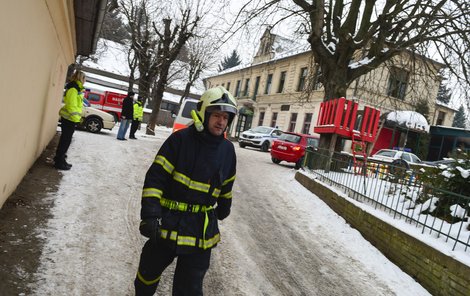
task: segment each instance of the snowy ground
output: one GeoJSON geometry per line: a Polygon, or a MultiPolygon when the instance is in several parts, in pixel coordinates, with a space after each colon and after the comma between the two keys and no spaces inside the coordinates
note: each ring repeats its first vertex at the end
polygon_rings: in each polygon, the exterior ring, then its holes
{"type": "MultiPolygon", "coordinates": [[[[213,253],[211,268],[206,277],[204,288],[206,295],[322,295],[430,295],[427,291],[387,259],[318,198],[294,180],[295,171],[292,166],[271,164],[269,154],[250,149],[241,149],[236,145],[238,159],[237,178],[234,188],[232,215],[221,223],[222,241],[213,253]]],[[[46,241],[40,260],[40,265],[29,287],[35,295],[133,295],[132,285],[143,240],[138,231],[141,190],[144,176],[158,149],[170,132],[167,128],[158,128],[155,136],[143,136],[144,128],[137,133],[138,140],[116,141],[116,128],[97,134],[79,131],[75,133],[68,160],[73,164],[72,170],[63,172],[58,191],[51,196],[55,201],[47,226],[37,230],[37,235],[46,241]]],[[[163,276],[157,295],[171,295],[171,267],[163,276]]]]}

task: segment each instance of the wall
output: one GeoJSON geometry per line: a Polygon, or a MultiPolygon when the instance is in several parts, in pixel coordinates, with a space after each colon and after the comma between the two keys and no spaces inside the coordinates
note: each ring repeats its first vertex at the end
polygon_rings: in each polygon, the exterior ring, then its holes
{"type": "Polygon", "coordinates": [[[399,230],[357,207],[330,189],[311,179],[301,173],[297,172],[295,176],[296,180],[320,198],[339,215],[343,217],[351,226],[361,232],[362,236],[370,242],[387,257],[394,263],[411,276],[433,295],[448,295],[459,296],[470,295],[470,267],[461,263],[450,257],[443,254],[418,240],[399,230]]]}
{"type": "Polygon", "coordinates": [[[56,132],[57,121],[66,73],[68,65],[74,62],[75,45],[74,40],[75,35],[73,10],[73,1],[59,0],[44,0],[42,1],[3,1],[0,13],[0,37],[3,42],[0,48],[0,63],[1,67],[0,76],[0,133],[2,138],[0,148],[0,207],[14,190],[28,170],[52,138],[56,132]]]}

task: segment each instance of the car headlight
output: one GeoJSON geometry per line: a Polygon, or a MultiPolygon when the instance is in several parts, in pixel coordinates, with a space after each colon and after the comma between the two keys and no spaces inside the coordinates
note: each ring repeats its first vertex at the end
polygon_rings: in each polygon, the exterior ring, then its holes
{"type": "Polygon", "coordinates": [[[263,138],[261,136],[254,136],[255,139],[263,138]]]}

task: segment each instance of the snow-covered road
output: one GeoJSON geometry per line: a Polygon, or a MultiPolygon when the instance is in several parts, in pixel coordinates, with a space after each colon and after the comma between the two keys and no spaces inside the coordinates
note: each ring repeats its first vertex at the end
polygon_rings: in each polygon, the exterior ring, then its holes
{"type": "MultiPolygon", "coordinates": [[[[242,149],[236,146],[238,158],[237,177],[234,189],[232,214],[220,224],[222,241],[213,252],[211,267],[205,279],[204,290],[206,295],[249,295],[319,295],[430,295],[421,286],[387,259],[320,200],[294,180],[295,171],[291,165],[276,165],[271,162],[269,154],[250,149],[242,149]]],[[[133,283],[143,239],[138,232],[141,190],[144,176],[158,149],[170,132],[166,127],[158,129],[155,138],[137,133],[138,141],[116,141],[116,128],[111,132],[104,132],[97,135],[79,131],[74,134],[74,141],[69,151],[69,161],[74,164],[72,170],[63,173],[58,192],[54,193],[55,204],[52,212],[53,216],[44,229],[38,230],[38,235],[45,238],[47,242],[41,256],[41,263],[31,287],[35,295],[133,295],[133,283]]],[[[171,295],[171,267],[163,276],[157,295],[171,295]]]]}

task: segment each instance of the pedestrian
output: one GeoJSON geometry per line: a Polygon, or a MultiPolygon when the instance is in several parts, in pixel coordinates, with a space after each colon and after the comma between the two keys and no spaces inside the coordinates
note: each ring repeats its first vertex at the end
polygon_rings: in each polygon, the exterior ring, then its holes
{"type": "Polygon", "coordinates": [[[67,152],[71,143],[73,134],[77,124],[82,120],[82,113],[84,89],[83,84],[85,83],[86,77],[82,71],[76,70],[65,87],[65,94],[63,100],[64,104],[59,112],[61,124],[61,133],[54,160],[54,168],[61,170],[69,170],[73,165],[66,162],[67,152]]]}
{"type": "Polygon", "coordinates": [[[130,91],[124,99],[123,102],[121,114],[121,121],[117,135],[117,139],[120,140],[126,140],[125,136],[128,129],[132,121],[133,115],[133,98],[135,94],[133,91],[130,91]]]}
{"type": "Polygon", "coordinates": [[[130,131],[130,135],[129,138],[132,139],[138,139],[135,137],[135,133],[137,130],[142,121],[143,117],[143,105],[142,107],[143,101],[143,99],[140,95],[135,103],[134,102],[133,109],[133,118],[130,131]]]}
{"type": "Polygon", "coordinates": [[[170,135],[161,147],[147,173],[144,182],[141,205],[141,221],[139,229],[142,235],[149,238],[143,247],[136,277],[134,283],[136,295],[154,295],[162,273],[177,257],[177,262],[173,280],[173,295],[203,295],[202,289],[204,276],[209,267],[211,251],[221,239],[217,220],[223,220],[229,215],[232,201],[232,189],[236,173],[236,157],[233,144],[224,137],[224,133],[237,113],[237,102],[225,88],[219,86],[208,90],[202,95],[193,114],[195,123],[170,135]]]}

